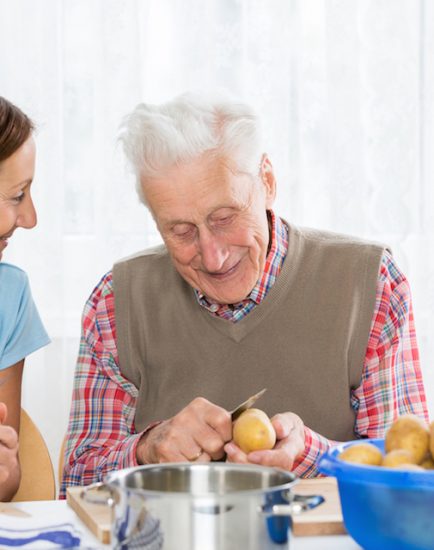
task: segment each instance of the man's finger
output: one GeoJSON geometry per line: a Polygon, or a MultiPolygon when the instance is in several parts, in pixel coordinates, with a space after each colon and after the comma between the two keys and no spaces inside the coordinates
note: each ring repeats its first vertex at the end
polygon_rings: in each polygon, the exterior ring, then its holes
{"type": "Polygon", "coordinates": [[[205,422],[215,431],[224,442],[229,442],[232,438],[232,423],[230,415],[227,411],[219,407],[214,407],[214,409],[209,411],[209,413],[204,418],[205,422]]]}
{"type": "Polygon", "coordinates": [[[284,439],[290,436],[291,432],[295,429],[293,422],[289,421],[287,417],[283,414],[278,414],[273,417],[271,421],[276,434],[277,439],[280,440],[284,439]]]}
{"type": "Polygon", "coordinates": [[[190,460],[190,462],[195,463],[208,463],[212,461],[211,457],[208,453],[204,452],[202,452],[200,456],[196,459],[193,461],[190,460]]]}
{"type": "Polygon", "coordinates": [[[246,454],[233,443],[231,442],[224,446],[224,450],[226,453],[228,462],[239,463],[248,463],[247,459],[246,454]]]}
{"type": "Polygon", "coordinates": [[[291,456],[291,454],[287,448],[282,447],[278,449],[259,451],[255,451],[248,454],[247,457],[248,461],[252,463],[259,464],[264,466],[275,467],[287,470],[291,470],[295,458],[291,456]]]}

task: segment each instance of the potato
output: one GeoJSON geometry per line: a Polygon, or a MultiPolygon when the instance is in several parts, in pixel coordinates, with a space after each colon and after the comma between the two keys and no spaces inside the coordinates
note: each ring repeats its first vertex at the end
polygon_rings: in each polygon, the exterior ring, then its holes
{"type": "Polygon", "coordinates": [[[429,449],[430,441],[430,434],[427,424],[417,416],[412,414],[407,414],[400,417],[394,422],[386,433],[385,442],[385,449],[386,453],[396,449],[405,449],[411,452],[414,457],[414,463],[419,464],[425,457],[429,449]]]}
{"type": "Polygon", "coordinates": [[[251,408],[243,412],[235,422],[233,428],[233,440],[246,454],[256,450],[268,450],[273,448],[276,442],[276,434],[270,419],[265,412],[259,409],[251,408]]]}
{"type": "Polygon", "coordinates": [[[434,470],[434,421],[429,425],[422,419],[413,414],[406,414],[396,419],[386,433],[385,440],[385,455],[373,444],[365,442],[355,443],[345,449],[338,457],[342,460],[353,463],[416,471],[434,470]]]}
{"type": "Polygon", "coordinates": [[[409,451],[405,449],[394,449],[386,454],[383,458],[381,465],[384,467],[394,468],[399,467],[406,464],[415,464],[414,454],[409,451]]]}
{"type": "Polygon", "coordinates": [[[376,466],[381,465],[382,461],[382,453],[377,447],[370,443],[357,443],[346,448],[339,456],[340,459],[345,461],[359,464],[372,465],[376,466]]]}

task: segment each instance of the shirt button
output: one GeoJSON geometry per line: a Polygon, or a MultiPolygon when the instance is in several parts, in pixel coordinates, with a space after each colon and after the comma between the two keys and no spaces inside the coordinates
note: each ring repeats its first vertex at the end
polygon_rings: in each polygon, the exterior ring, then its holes
{"type": "Polygon", "coordinates": [[[217,304],[211,304],[209,308],[211,312],[213,312],[214,313],[218,311],[219,307],[217,304]]]}

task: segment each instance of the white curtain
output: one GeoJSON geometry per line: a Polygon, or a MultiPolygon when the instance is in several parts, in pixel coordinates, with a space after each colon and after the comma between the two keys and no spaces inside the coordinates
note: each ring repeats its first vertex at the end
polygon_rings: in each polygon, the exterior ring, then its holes
{"type": "Polygon", "coordinates": [[[226,89],[255,106],[262,115],[269,153],[278,177],[277,212],[295,223],[358,235],[390,244],[412,287],[417,331],[431,414],[434,410],[434,322],[434,189],[434,3],[425,0],[0,0],[0,94],[15,102],[38,122],[38,159],[34,192],[40,225],[32,232],[16,231],[4,258],[27,269],[38,306],[52,339],[52,345],[28,358],[24,384],[24,403],[45,434],[55,462],[67,421],[83,304],[96,283],[116,259],[160,241],[151,219],[136,198],[133,182],[116,143],[117,130],[122,117],[140,101],[160,102],[186,90],[226,89]]]}

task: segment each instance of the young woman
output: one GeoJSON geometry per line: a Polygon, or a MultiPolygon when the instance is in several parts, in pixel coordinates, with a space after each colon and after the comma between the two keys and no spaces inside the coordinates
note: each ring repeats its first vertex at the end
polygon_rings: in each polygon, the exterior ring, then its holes
{"type": "Polygon", "coordinates": [[[26,274],[19,268],[2,261],[2,255],[15,230],[20,227],[30,229],[36,225],[37,218],[30,192],[34,175],[35,159],[35,145],[33,137],[33,123],[21,110],[0,95],[0,501],[10,500],[17,491],[20,480],[20,471],[18,459],[18,439],[21,402],[21,385],[24,360],[27,355],[48,343],[49,339],[42,324],[32,298],[26,274]]]}

